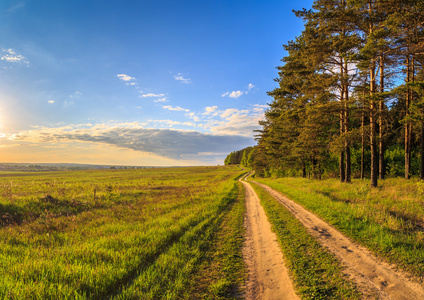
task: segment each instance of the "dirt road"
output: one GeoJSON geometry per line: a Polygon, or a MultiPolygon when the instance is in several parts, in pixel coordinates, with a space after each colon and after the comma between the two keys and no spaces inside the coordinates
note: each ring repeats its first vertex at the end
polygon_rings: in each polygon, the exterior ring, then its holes
{"type": "Polygon", "coordinates": [[[366,249],[352,242],[338,231],[298,204],[289,199],[280,193],[263,184],[256,183],[266,190],[280,202],[288,208],[294,215],[309,231],[323,245],[336,255],[346,267],[346,271],[349,276],[358,286],[358,287],[364,294],[364,299],[391,299],[395,300],[400,299],[410,300],[417,299],[424,299],[424,287],[410,280],[406,274],[398,270],[393,266],[386,263],[378,259],[366,249]]]}
{"type": "Polygon", "coordinates": [[[271,231],[271,226],[260,203],[260,201],[253,189],[247,182],[241,181],[246,189],[246,214],[245,221],[247,236],[244,251],[244,256],[249,272],[249,277],[246,289],[245,299],[265,299],[286,300],[299,299],[299,297],[295,294],[292,283],[288,275],[287,270],[284,264],[283,257],[277,241],[275,233],[271,231]]]}

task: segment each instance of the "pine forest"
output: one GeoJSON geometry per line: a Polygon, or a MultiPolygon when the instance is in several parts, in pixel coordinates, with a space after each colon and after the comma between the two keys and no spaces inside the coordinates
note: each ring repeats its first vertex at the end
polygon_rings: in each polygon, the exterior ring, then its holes
{"type": "Polygon", "coordinates": [[[315,178],[340,176],[340,182],[350,182],[352,177],[369,178],[373,187],[378,186],[378,180],[388,176],[409,178],[414,175],[424,179],[424,31],[424,2],[419,0],[315,0],[312,8],[293,12],[305,22],[302,34],[283,46],[287,54],[278,68],[278,87],[267,93],[273,98],[260,124],[262,128],[256,135],[258,143],[253,150],[249,149],[249,163],[245,159],[244,164],[252,167],[259,176],[299,176],[315,178]]]}

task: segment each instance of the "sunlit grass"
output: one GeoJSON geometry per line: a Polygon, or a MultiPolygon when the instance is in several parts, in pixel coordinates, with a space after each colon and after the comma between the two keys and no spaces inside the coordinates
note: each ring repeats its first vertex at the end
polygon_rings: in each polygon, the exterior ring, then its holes
{"type": "Polygon", "coordinates": [[[0,216],[4,216],[0,236],[0,298],[24,299],[28,298],[93,299],[116,298],[121,299],[136,298],[143,294],[144,299],[173,297],[189,287],[205,256],[205,248],[220,229],[222,220],[237,198],[236,177],[242,173],[239,169],[224,167],[204,167],[200,168],[185,168],[54,173],[12,177],[0,177],[0,186],[6,187],[1,195],[0,216]]]}

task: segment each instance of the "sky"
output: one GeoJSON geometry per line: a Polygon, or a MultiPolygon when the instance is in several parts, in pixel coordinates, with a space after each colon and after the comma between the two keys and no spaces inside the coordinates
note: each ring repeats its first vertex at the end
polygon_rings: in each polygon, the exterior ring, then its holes
{"type": "Polygon", "coordinates": [[[300,35],[304,25],[291,11],[311,7],[313,1],[191,0],[1,0],[0,5],[0,162],[31,163],[78,163],[141,166],[221,165],[228,153],[256,144],[253,131],[261,128],[258,124],[272,99],[267,93],[276,87],[277,68],[285,54],[282,45],[300,35]]]}

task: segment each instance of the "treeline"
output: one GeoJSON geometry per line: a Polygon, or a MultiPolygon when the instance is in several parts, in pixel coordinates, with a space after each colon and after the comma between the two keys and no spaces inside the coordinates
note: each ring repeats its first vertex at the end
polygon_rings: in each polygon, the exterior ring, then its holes
{"type": "Polygon", "coordinates": [[[226,165],[235,165],[240,164],[243,166],[248,167],[252,167],[254,158],[254,147],[248,147],[241,150],[232,152],[225,158],[224,163],[226,165]]]}
{"type": "Polygon", "coordinates": [[[309,174],[314,177],[329,176],[340,176],[341,182],[350,182],[353,175],[361,178],[370,177],[372,186],[377,186],[377,181],[388,175],[397,176],[401,174],[407,179],[416,174],[424,179],[424,73],[423,69],[424,55],[424,0],[315,0],[312,8],[294,12],[304,23],[304,29],[299,37],[283,46],[288,55],[282,59],[283,65],[279,67],[278,87],[267,94],[274,98],[261,123],[262,127],[257,136],[258,144],[255,148],[255,158],[252,164],[257,174],[264,176],[275,174],[280,175],[309,174]]]}

